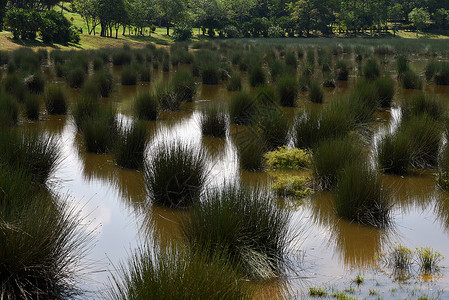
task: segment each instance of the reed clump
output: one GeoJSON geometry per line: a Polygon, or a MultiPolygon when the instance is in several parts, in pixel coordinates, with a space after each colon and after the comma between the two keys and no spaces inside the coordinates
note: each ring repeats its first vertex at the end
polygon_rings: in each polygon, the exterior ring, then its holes
{"type": "Polygon", "coordinates": [[[124,66],[121,72],[121,84],[124,85],[135,85],[137,84],[138,74],[136,67],[137,66],[130,65],[128,66],[124,66]]]}
{"type": "Polygon", "coordinates": [[[226,137],[228,124],[228,117],[226,113],[221,108],[216,105],[209,105],[203,109],[201,114],[200,121],[200,125],[202,134],[205,135],[215,137],[226,137]]]}
{"type": "Polygon", "coordinates": [[[289,75],[284,75],[278,79],[276,87],[280,101],[281,106],[294,107],[296,103],[296,99],[299,91],[298,88],[295,78],[289,75]]]}
{"type": "Polygon", "coordinates": [[[192,102],[196,93],[196,87],[194,79],[190,71],[180,71],[176,72],[171,82],[171,86],[172,85],[177,98],[179,102],[192,102]]]}
{"type": "Polygon", "coordinates": [[[19,109],[17,101],[11,96],[5,93],[1,92],[0,93],[0,127],[8,127],[17,124],[18,120],[18,113],[19,109]]]}
{"type": "Polygon", "coordinates": [[[98,111],[90,117],[83,121],[81,129],[82,135],[83,133],[85,147],[87,152],[96,153],[106,153],[111,152],[116,144],[116,140],[118,131],[118,124],[115,110],[111,107],[101,107],[98,111]]]}
{"type": "Polygon", "coordinates": [[[135,99],[134,106],[134,112],[135,116],[139,119],[146,120],[156,120],[158,116],[159,110],[159,102],[157,96],[148,91],[147,92],[143,92],[137,95],[135,99]]]}
{"type": "Polygon", "coordinates": [[[145,184],[149,196],[152,201],[158,204],[175,208],[191,206],[198,198],[202,192],[207,180],[208,171],[205,153],[201,150],[194,150],[189,145],[178,143],[164,143],[159,146],[151,153],[151,157],[146,163],[144,169],[145,184]]]}
{"type": "Polygon", "coordinates": [[[114,155],[116,163],[121,167],[131,169],[139,169],[143,167],[145,152],[147,145],[147,137],[146,139],[147,132],[146,123],[139,121],[135,121],[129,126],[125,126],[122,123],[118,133],[118,138],[115,144],[114,151],[114,155]]]}
{"type": "Polygon", "coordinates": [[[67,113],[67,97],[61,86],[57,85],[49,85],[46,90],[44,97],[45,106],[47,111],[49,114],[62,115],[67,113]]]}
{"type": "Polygon", "coordinates": [[[211,253],[222,253],[223,251],[229,255],[229,260],[233,266],[246,276],[253,278],[264,279],[274,278],[281,274],[288,265],[287,256],[288,246],[290,245],[292,236],[289,227],[291,216],[290,212],[274,205],[272,196],[269,192],[260,188],[250,188],[246,186],[227,185],[220,189],[206,192],[202,200],[193,207],[190,215],[183,220],[181,227],[182,233],[189,244],[193,249],[207,251],[211,253]]]}
{"type": "Polygon", "coordinates": [[[252,119],[254,113],[256,108],[256,105],[254,100],[250,93],[246,91],[241,91],[233,96],[229,105],[229,111],[231,123],[236,124],[245,125],[249,124],[252,119]]]}

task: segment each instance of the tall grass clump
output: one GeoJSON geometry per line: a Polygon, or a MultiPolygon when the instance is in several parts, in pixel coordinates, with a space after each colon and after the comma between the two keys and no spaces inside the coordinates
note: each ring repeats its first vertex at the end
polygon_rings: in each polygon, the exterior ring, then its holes
{"type": "Polygon", "coordinates": [[[124,85],[137,85],[138,73],[135,66],[130,65],[128,66],[124,66],[121,72],[121,84],[124,85]]]}
{"type": "Polygon", "coordinates": [[[421,115],[426,114],[436,120],[441,120],[444,115],[444,107],[442,103],[437,99],[433,97],[426,96],[425,92],[421,92],[410,99],[404,100],[401,107],[402,116],[404,120],[412,117],[421,115]]]}
{"type": "Polygon", "coordinates": [[[86,151],[92,153],[106,153],[112,151],[116,143],[118,127],[115,110],[111,107],[106,107],[104,108],[100,108],[97,113],[88,118],[83,122],[81,130],[83,135],[86,151]]]}
{"type": "Polygon", "coordinates": [[[295,106],[296,99],[298,95],[298,87],[295,78],[289,75],[284,75],[277,81],[277,85],[276,85],[278,96],[279,94],[280,103],[282,106],[293,107],[295,106]]]}
{"type": "Polygon", "coordinates": [[[114,155],[116,163],[121,167],[131,169],[139,169],[143,167],[145,151],[147,146],[146,133],[147,135],[146,125],[144,122],[138,121],[134,121],[131,125],[126,127],[122,124],[119,130],[118,137],[114,149],[114,155]]]}
{"type": "MultiPolygon", "coordinates": [[[[449,143],[446,143],[444,146],[439,158],[438,163],[437,184],[443,189],[448,190],[449,188],[449,143]]],[[[447,132],[446,135],[447,137],[447,132]]]]}
{"type": "Polygon", "coordinates": [[[114,66],[116,66],[127,65],[131,63],[132,59],[132,53],[129,51],[123,50],[119,50],[121,51],[117,51],[112,54],[112,62],[114,66]]]}
{"type": "Polygon", "coordinates": [[[75,123],[78,130],[81,130],[83,125],[85,121],[91,118],[99,112],[100,108],[100,103],[98,98],[89,96],[89,97],[84,96],[79,99],[75,104],[73,108],[73,112],[72,112],[75,123]]]}
{"type": "Polygon", "coordinates": [[[340,174],[338,178],[338,189],[335,198],[336,211],[340,217],[366,225],[378,227],[385,227],[390,221],[390,211],[391,207],[387,191],[382,186],[381,175],[366,162],[349,162],[340,174]]]}
{"type": "Polygon", "coordinates": [[[285,65],[292,69],[296,71],[296,70],[298,66],[298,62],[296,56],[294,52],[287,52],[285,55],[284,59],[285,65]]]}
{"type": "Polygon", "coordinates": [[[0,290],[0,298],[9,299],[56,299],[73,298],[82,295],[82,290],[76,286],[77,280],[75,276],[82,269],[82,258],[86,255],[90,241],[90,236],[81,225],[81,221],[78,217],[74,217],[75,211],[69,208],[69,202],[42,196],[38,196],[34,194],[27,198],[15,197],[14,202],[8,204],[2,203],[0,210],[0,226],[1,230],[0,239],[0,280],[2,288],[0,290]]]}
{"type": "Polygon", "coordinates": [[[26,117],[30,120],[39,120],[40,103],[39,99],[36,95],[28,94],[25,100],[25,113],[26,117]]]}
{"type": "Polygon", "coordinates": [[[335,67],[336,67],[337,80],[343,81],[347,81],[349,77],[349,72],[350,64],[348,61],[344,60],[338,60],[336,63],[335,67]]]}
{"type": "Polygon", "coordinates": [[[17,101],[11,96],[5,93],[1,92],[0,93],[0,127],[6,126],[4,127],[16,125],[18,121],[18,113],[19,109],[17,101]]]}
{"type": "Polygon", "coordinates": [[[440,85],[449,85],[449,63],[445,62],[440,62],[438,66],[438,71],[435,73],[434,78],[435,84],[440,85]]]}
{"type": "Polygon", "coordinates": [[[252,292],[246,287],[242,276],[237,273],[226,261],[226,255],[208,255],[209,252],[189,251],[174,244],[164,247],[157,245],[141,248],[135,251],[126,265],[119,265],[117,275],[112,275],[111,287],[108,293],[108,299],[146,299],[150,300],[165,299],[182,299],[191,300],[202,299],[247,300],[252,299],[252,292]]]}
{"type": "Polygon", "coordinates": [[[351,114],[355,119],[356,123],[360,123],[363,124],[371,121],[373,115],[379,105],[379,97],[377,93],[377,90],[373,84],[369,82],[364,80],[359,80],[354,89],[349,96],[348,101],[344,104],[348,105],[351,114]]]}
{"type": "Polygon", "coordinates": [[[409,69],[403,73],[402,74],[400,78],[401,84],[404,89],[422,89],[423,84],[421,79],[419,75],[414,72],[414,71],[409,69]]]}
{"type": "Polygon", "coordinates": [[[260,108],[254,118],[253,130],[255,130],[265,142],[266,148],[270,151],[287,144],[288,142],[290,127],[290,123],[288,119],[284,113],[280,109],[276,107],[260,108]]]}
{"type": "Polygon", "coordinates": [[[200,125],[202,134],[205,135],[215,137],[225,137],[227,132],[228,120],[227,114],[221,108],[216,105],[210,105],[205,108],[202,111],[200,119],[200,125]]]}
{"type": "Polygon", "coordinates": [[[321,86],[321,85],[314,81],[313,80],[310,84],[309,95],[309,100],[314,103],[323,103],[324,96],[324,92],[321,86]]]}
{"type": "Polygon", "coordinates": [[[407,59],[406,55],[398,55],[396,61],[396,68],[398,75],[399,78],[401,78],[403,74],[407,71],[409,71],[408,59],[407,59]]]}
{"type": "Polygon", "coordinates": [[[192,102],[195,96],[196,92],[196,87],[194,79],[190,71],[181,70],[176,72],[172,79],[171,84],[172,85],[177,98],[179,102],[192,102]]]}
{"type": "Polygon", "coordinates": [[[249,72],[249,77],[250,85],[253,87],[264,85],[266,82],[267,81],[265,72],[263,68],[260,64],[254,64],[256,65],[252,65],[249,72]]]}
{"type": "Polygon", "coordinates": [[[196,150],[186,144],[176,143],[164,143],[160,145],[151,153],[151,157],[146,163],[144,169],[144,175],[146,188],[150,199],[157,204],[175,208],[182,207],[186,207],[197,201],[206,183],[208,172],[205,154],[202,150],[196,150]]]}
{"type": "Polygon", "coordinates": [[[395,93],[395,83],[392,78],[388,77],[380,77],[375,80],[373,84],[379,99],[379,103],[381,107],[390,107],[391,105],[392,100],[395,93]]]}
{"type": "Polygon", "coordinates": [[[203,84],[214,85],[218,84],[220,76],[218,62],[208,62],[201,67],[201,74],[202,82],[203,84]]]}
{"type": "Polygon", "coordinates": [[[226,185],[222,189],[205,192],[203,199],[194,206],[190,215],[186,217],[182,223],[181,228],[183,235],[193,249],[199,251],[207,251],[211,253],[227,253],[232,264],[247,277],[259,279],[267,279],[279,276],[288,265],[287,258],[287,253],[292,237],[289,227],[291,216],[290,212],[281,208],[273,203],[273,197],[269,192],[259,188],[252,188],[244,186],[226,185]]]}
{"type": "Polygon", "coordinates": [[[416,251],[418,259],[418,263],[421,271],[425,273],[426,274],[430,274],[430,273],[439,271],[440,267],[440,263],[444,258],[444,256],[438,252],[434,250],[429,247],[421,247],[416,249],[416,251]]]}
{"type": "Polygon", "coordinates": [[[284,69],[286,69],[285,65],[279,60],[277,59],[273,59],[273,60],[269,62],[269,67],[271,82],[277,82],[278,77],[287,70],[284,69]]]}
{"type": "Polygon", "coordinates": [[[68,69],[67,74],[65,75],[67,82],[71,88],[80,88],[84,85],[86,75],[85,70],[81,67],[79,66],[72,69],[68,69]]]}
{"type": "Polygon", "coordinates": [[[294,134],[293,138],[294,144],[296,148],[306,149],[310,149],[318,140],[318,136],[320,116],[317,112],[300,112],[297,116],[294,123],[294,131],[293,129],[294,134]]]}
{"type": "Polygon", "coordinates": [[[67,113],[67,97],[61,86],[57,85],[49,85],[46,90],[44,97],[45,106],[47,111],[49,114],[62,115],[67,113]]]}
{"type": "Polygon", "coordinates": [[[227,84],[227,90],[230,91],[240,91],[242,88],[242,81],[241,76],[239,72],[233,72],[227,84]]]}
{"type": "Polygon", "coordinates": [[[386,173],[401,175],[407,174],[408,169],[411,165],[411,153],[409,137],[401,132],[395,132],[393,133],[388,133],[381,138],[378,143],[376,151],[377,153],[377,159],[378,165],[381,170],[386,173]]]}
{"type": "Polygon", "coordinates": [[[94,85],[98,88],[99,95],[102,97],[109,97],[109,96],[113,90],[114,86],[114,80],[112,74],[106,69],[102,69],[104,70],[100,70],[92,77],[92,81],[94,85]]]}
{"type": "Polygon", "coordinates": [[[241,91],[234,95],[231,100],[229,106],[230,121],[234,124],[246,125],[249,124],[253,117],[253,115],[256,109],[255,101],[248,91],[241,91]]]}
{"type": "Polygon", "coordinates": [[[373,58],[369,58],[371,59],[368,59],[363,67],[362,71],[363,75],[367,80],[372,81],[376,79],[376,78],[380,76],[380,69],[377,60],[373,58]]]}
{"type": "Polygon", "coordinates": [[[354,138],[347,136],[345,137],[325,140],[317,144],[312,151],[313,154],[312,159],[313,170],[316,186],[322,190],[331,190],[336,188],[338,176],[347,163],[361,161],[362,155],[361,147],[354,138]]]}
{"type": "Polygon", "coordinates": [[[426,114],[414,116],[409,119],[402,122],[397,130],[402,134],[404,134],[409,141],[410,145],[411,166],[415,168],[424,168],[436,165],[442,137],[442,125],[434,119],[426,114]]]}
{"type": "Polygon", "coordinates": [[[179,110],[180,106],[179,98],[178,98],[172,85],[164,83],[165,82],[160,82],[156,87],[155,93],[156,97],[157,100],[163,110],[169,110],[174,111],[179,110]]]}
{"type": "Polygon", "coordinates": [[[151,68],[149,64],[144,64],[143,66],[139,68],[139,78],[141,82],[149,82],[151,81],[152,73],[151,68]]]}
{"type": "Polygon", "coordinates": [[[17,99],[17,101],[21,102],[24,100],[26,92],[26,87],[23,81],[23,78],[18,75],[19,74],[14,73],[13,74],[9,74],[4,78],[2,84],[3,82],[4,91],[9,94],[13,96],[17,99]]]}
{"type": "Polygon", "coordinates": [[[44,91],[45,85],[45,80],[41,74],[40,73],[36,73],[25,77],[24,79],[24,83],[28,91],[35,94],[40,94],[44,91]]]}
{"type": "Polygon", "coordinates": [[[61,160],[61,155],[58,141],[54,136],[47,134],[39,134],[27,131],[22,132],[14,131],[4,131],[0,133],[0,151],[2,155],[0,158],[0,164],[5,165],[18,170],[22,170],[28,173],[36,184],[45,184],[49,178],[53,175],[61,160]]]}
{"type": "Polygon", "coordinates": [[[236,144],[240,167],[244,170],[251,171],[259,171],[263,169],[264,157],[263,157],[266,150],[266,146],[265,142],[262,138],[258,133],[251,129],[243,129],[236,137],[236,144]]]}
{"type": "Polygon", "coordinates": [[[438,70],[438,62],[432,59],[433,60],[429,60],[425,68],[425,77],[427,81],[431,81],[438,70]]]}
{"type": "Polygon", "coordinates": [[[156,120],[158,116],[159,110],[159,103],[157,97],[152,93],[147,91],[139,94],[136,96],[134,104],[134,111],[135,115],[138,119],[147,120],[156,120]]]}

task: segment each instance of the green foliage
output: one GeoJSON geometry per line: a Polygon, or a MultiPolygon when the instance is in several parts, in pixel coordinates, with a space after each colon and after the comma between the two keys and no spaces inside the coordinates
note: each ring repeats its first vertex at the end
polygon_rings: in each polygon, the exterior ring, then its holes
{"type": "Polygon", "coordinates": [[[17,101],[15,101],[13,97],[7,94],[0,92],[0,127],[7,126],[12,126],[16,124],[17,124],[18,118],[18,105],[17,101]]]}
{"type": "Polygon", "coordinates": [[[131,64],[132,58],[132,53],[128,50],[122,49],[124,50],[118,50],[112,53],[112,62],[114,66],[118,66],[131,64]]]}
{"type": "Polygon", "coordinates": [[[245,125],[249,124],[252,119],[253,115],[255,111],[255,102],[251,95],[246,91],[241,91],[233,96],[229,105],[229,111],[231,123],[245,125]]]}
{"type": "Polygon", "coordinates": [[[11,7],[7,12],[5,18],[6,25],[10,28],[13,34],[14,39],[18,39],[20,38],[24,40],[28,39],[32,39],[36,38],[36,33],[38,32],[42,19],[38,12],[34,10],[28,9],[24,9],[15,7],[11,7]]]}
{"type": "Polygon", "coordinates": [[[61,86],[57,85],[49,85],[46,90],[44,97],[45,104],[47,112],[50,114],[62,115],[67,113],[67,97],[63,90],[61,86]]]}
{"type": "Polygon", "coordinates": [[[368,60],[367,61],[363,67],[362,72],[364,77],[368,80],[372,81],[376,79],[376,78],[380,76],[380,71],[378,63],[376,59],[374,58],[372,58],[368,60]]]}
{"type": "Polygon", "coordinates": [[[147,134],[146,125],[144,122],[139,121],[135,121],[129,126],[125,126],[122,124],[119,130],[118,137],[115,144],[114,153],[115,159],[117,163],[120,167],[131,169],[139,169],[143,167],[145,151],[147,147],[146,134],[147,134]]]}
{"type": "Polygon", "coordinates": [[[423,84],[421,79],[420,76],[413,71],[411,70],[406,70],[408,71],[403,72],[400,78],[402,86],[405,89],[422,89],[423,84]]]}
{"type": "Polygon", "coordinates": [[[30,120],[38,120],[39,118],[40,106],[40,102],[38,97],[34,95],[30,94],[29,93],[26,97],[25,102],[25,111],[26,117],[30,120]]]}
{"type": "Polygon", "coordinates": [[[23,82],[29,92],[36,94],[41,94],[44,90],[45,84],[45,80],[41,74],[40,73],[36,73],[28,76],[24,78],[23,82]]]}
{"type": "Polygon", "coordinates": [[[426,114],[436,120],[441,120],[444,115],[444,108],[442,104],[438,99],[431,97],[427,96],[422,92],[409,99],[407,99],[403,102],[401,107],[403,119],[409,119],[414,116],[418,116],[426,114]]]}
{"type": "Polygon", "coordinates": [[[335,199],[336,210],[338,215],[349,220],[364,224],[377,227],[385,227],[390,221],[390,211],[391,207],[387,191],[383,188],[380,174],[375,170],[370,167],[368,163],[353,162],[349,162],[339,176],[338,183],[338,190],[335,199]]]}
{"type": "Polygon", "coordinates": [[[392,100],[395,93],[395,82],[389,77],[378,77],[374,82],[374,87],[379,98],[379,102],[381,107],[390,107],[391,105],[392,100]]]}
{"type": "Polygon", "coordinates": [[[289,148],[284,145],[276,150],[268,152],[264,154],[264,159],[266,160],[266,164],[269,169],[276,170],[298,170],[306,168],[310,166],[311,162],[311,155],[308,151],[296,148],[289,148]]]}
{"type": "Polygon", "coordinates": [[[47,10],[42,13],[42,18],[40,26],[40,31],[43,41],[47,43],[53,43],[53,42],[65,44],[71,42],[78,43],[80,40],[79,32],[64,16],[61,12],[57,12],[54,10],[47,10]]]}
{"type": "Polygon", "coordinates": [[[134,113],[137,118],[144,120],[156,120],[158,116],[159,109],[159,105],[158,98],[153,94],[149,92],[144,92],[137,95],[135,99],[134,106],[134,113]]]}
{"type": "Polygon", "coordinates": [[[250,69],[249,74],[249,78],[250,84],[252,87],[264,85],[266,82],[266,75],[264,70],[260,64],[256,64],[258,65],[253,65],[250,69]]]}
{"type": "Polygon", "coordinates": [[[310,84],[309,96],[309,100],[314,103],[323,103],[324,96],[324,92],[321,86],[317,82],[313,81],[310,84]]]}
{"type": "Polygon", "coordinates": [[[439,252],[435,251],[429,247],[421,247],[416,249],[416,251],[418,258],[418,263],[422,272],[427,273],[431,273],[436,272],[440,269],[439,264],[443,259],[444,257],[439,252]]]}
{"type": "Polygon", "coordinates": [[[155,244],[152,248],[146,246],[135,251],[126,265],[120,264],[117,275],[112,273],[112,285],[108,293],[108,299],[146,299],[150,300],[165,299],[218,299],[225,300],[229,299],[242,300],[252,299],[252,291],[247,288],[242,277],[227,263],[225,254],[210,255],[209,252],[189,251],[176,244],[172,244],[163,247],[155,244]]]}
{"type": "Polygon", "coordinates": [[[410,70],[408,63],[407,56],[405,55],[398,55],[396,61],[396,69],[399,77],[401,77],[405,72],[410,70]]]}
{"type": "Polygon", "coordinates": [[[310,189],[311,183],[311,179],[307,177],[302,176],[280,175],[282,176],[277,176],[271,186],[271,189],[275,192],[278,197],[287,197],[304,198],[313,194],[311,187],[310,189]]]}
{"type": "Polygon", "coordinates": [[[176,94],[172,85],[164,83],[165,82],[161,82],[157,85],[156,90],[156,98],[160,106],[163,110],[168,110],[175,111],[179,109],[180,105],[179,99],[176,94]]]}
{"type": "Polygon", "coordinates": [[[263,156],[265,152],[266,146],[265,141],[261,137],[261,136],[250,129],[244,129],[238,134],[237,138],[236,143],[239,160],[240,167],[245,170],[252,171],[259,171],[263,169],[263,156]]]}
{"type": "Polygon", "coordinates": [[[219,80],[219,67],[217,63],[218,62],[207,62],[201,69],[201,73],[202,83],[205,84],[214,85],[218,84],[219,80]]]}
{"type": "Polygon", "coordinates": [[[76,67],[68,70],[66,75],[65,76],[68,83],[71,88],[80,88],[84,85],[86,75],[85,71],[82,66],[78,66],[76,67]]]}
{"type": "Polygon", "coordinates": [[[230,263],[245,275],[254,278],[266,279],[276,277],[283,271],[287,264],[287,250],[290,243],[290,233],[289,226],[291,215],[288,210],[284,210],[273,204],[272,196],[268,192],[259,188],[251,188],[244,186],[227,185],[220,189],[207,191],[202,199],[192,208],[190,216],[186,216],[181,226],[182,233],[191,247],[197,251],[206,251],[211,254],[224,253],[228,254],[230,263]]]}
{"type": "Polygon", "coordinates": [[[401,131],[400,132],[388,133],[382,137],[379,141],[377,145],[377,159],[379,167],[383,172],[387,173],[396,174],[400,175],[407,174],[408,169],[411,165],[411,153],[409,137],[401,131]]]}
{"type": "Polygon", "coordinates": [[[230,91],[240,91],[242,88],[242,81],[241,76],[239,72],[233,72],[227,84],[227,90],[230,91]]]}
{"type": "Polygon", "coordinates": [[[118,131],[118,127],[117,123],[115,110],[111,107],[100,107],[100,109],[90,117],[84,120],[81,129],[84,139],[85,147],[87,152],[96,153],[106,153],[111,151],[115,145],[118,131]]]}
{"type": "Polygon", "coordinates": [[[98,98],[94,97],[87,97],[82,97],[76,102],[72,112],[77,129],[81,130],[86,120],[90,119],[96,114],[97,114],[100,109],[100,104],[98,98]]]}
{"type": "Polygon", "coordinates": [[[294,107],[296,103],[296,99],[298,95],[298,87],[295,78],[289,75],[283,75],[277,82],[276,86],[278,95],[279,95],[280,103],[283,106],[294,107]]]}
{"type": "Polygon", "coordinates": [[[202,111],[200,119],[200,125],[202,134],[205,135],[215,137],[225,137],[227,132],[228,118],[225,112],[220,108],[216,105],[210,105],[205,108],[202,111]]]}
{"type": "Polygon", "coordinates": [[[172,86],[178,102],[192,102],[195,96],[196,92],[196,87],[194,79],[190,71],[179,70],[181,71],[176,72],[171,82],[172,86]]]}
{"type": "Polygon", "coordinates": [[[440,62],[438,65],[438,70],[435,74],[434,76],[434,80],[437,85],[449,85],[449,63],[444,62],[440,62]]]}
{"type": "Polygon", "coordinates": [[[327,295],[326,289],[320,288],[311,287],[310,289],[309,287],[309,295],[313,297],[326,297],[327,295]]]}
{"type": "Polygon", "coordinates": [[[173,31],[173,35],[172,36],[175,41],[186,41],[191,39],[193,33],[192,31],[192,27],[189,25],[185,23],[183,25],[182,23],[176,25],[173,31]]]}
{"type": "MultiPolygon", "coordinates": [[[[102,69],[104,70],[99,70],[91,79],[92,84],[96,86],[101,97],[109,97],[110,93],[113,91],[114,87],[114,80],[112,74],[106,69],[102,69]]],[[[122,79],[123,81],[123,76],[122,79]]]]}
{"type": "Polygon", "coordinates": [[[263,107],[258,109],[254,117],[252,126],[254,131],[263,139],[268,150],[273,150],[283,145],[287,144],[288,138],[288,134],[290,129],[290,125],[289,121],[286,116],[279,108],[275,107],[269,107],[265,108],[263,107]]]}
{"type": "Polygon", "coordinates": [[[336,62],[336,66],[337,80],[346,81],[347,81],[349,76],[350,62],[345,60],[339,60],[336,62]]]}
{"type": "Polygon", "coordinates": [[[121,84],[124,85],[135,85],[137,84],[138,74],[136,67],[132,65],[128,65],[130,66],[124,66],[121,72],[121,84]]]}
{"type": "Polygon", "coordinates": [[[407,271],[411,268],[413,256],[413,254],[411,250],[405,246],[399,244],[399,245],[395,246],[388,254],[387,260],[387,264],[391,267],[396,271],[401,271],[399,272],[407,271]]]}
{"type": "Polygon", "coordinates": [[[312,159],[313,171],[316,185],[319,189],[324,190],[334,189],[337,184],[337,180],[339,175],[347,163],[360,161],[362,157],[362,150],[360,145],[352,137],[346,136],[348,137],[325,140],[319,143],[313,150],[313,155],[312,159]]]}
{"type": "Polygon", "coordinates": [[[153,150],[150,158],[145,165],[144,175],[146,188],[151,200],[158,204],[174,208],[190,206],[197,201],[206,183],[208,173],[205,154],[202,150],[194,150],[188,145],[177,143],[163,143],[153,150]]]}

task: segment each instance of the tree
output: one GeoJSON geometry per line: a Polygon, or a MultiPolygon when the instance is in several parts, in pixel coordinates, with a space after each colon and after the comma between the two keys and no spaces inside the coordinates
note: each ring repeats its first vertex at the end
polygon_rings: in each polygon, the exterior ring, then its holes
{"type": "Polygon", "coordinates": [[[161,18],[165,21],[167,30],[167,35],[169,35],[169,29],[172,22],[180,21],[186,18],[187,8],[187,0],[157,0],[157,4],[158,8],[161,18]]]}
{"type": "Polygon", "coordinates": [[[60,2],[60,0],[11,0],[7,1],[5,0],[1,0],[1,2],[9,2],[8,6],[11,8],[15,8],[30,9],[42,11],[43,10],[47,10],[54,6],[60,2]]]}
{"type": "Polygon", "coordinates": [[[0,32],[3,31],[3,27],[4,19],[6,12],[6,7],[7,1],[5,0],[1,0],[0,3],[0,32]]]}
{"type": "MultiPolygon", "coordinates": [[[[408,19],[414,24],[417,29],[418,30],[421,31],[426,28],[428,23],[430,20],[430,16],[428,12],[425,9],[421,8],[417,8],[415,7],[409,14],[408,19]]],[[[416,33],[417,37],[418,35],[418,31],[416,33]]]]}
{"type": "Polygon", "coordinates": [[[446,27],[446,25],[449,19],[449,10],[443,8],[439,8],[441,9],[437,9],[432,15],[432,18],[433,20],[440,30],[446,27]]]}
{"type": "Polygon", "coordinates": [[[230,14],[229,18],[235,18],[240,25],[242,24],[244,19],[248,16],[249,16],[250,12],[256,5],[256,0],[228,0],[230,1],[226,1],[229,15],[230,14]]]}
{"type": "Polygon", "coordinates": [[[87,26],[88,30],[88,34],[94,33],[94,35],[96,34],[95,30],[98,25],[100,25],[99,10],[98,12],[99,2],[98,0],[74,0],[73,4],[74,4],[76,10],[81,16],[85,22],[87,26]]]}

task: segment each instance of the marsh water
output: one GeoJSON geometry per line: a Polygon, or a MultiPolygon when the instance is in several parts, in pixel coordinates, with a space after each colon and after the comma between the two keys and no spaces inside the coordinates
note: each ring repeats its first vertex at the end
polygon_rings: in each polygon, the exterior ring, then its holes
{"type": "MultiPolygon", "coordinates": [[[[379,229],[363,226],[340,219],[334,211],[332,193],[317,193],[307,199],[279,199],[278,204],[294,212],[291,226],[298,234],[290,250],[291,268],[284,277],[274,281],[254,284],[257,290],[256,297],[269,299],[278,297],[303,298],[308,296],[309,287],[322,287],[346,292],[356,298],[417,298],[421,296],[449,299],[449,197],[449,193],[440,190],[435,182],[434,170],[423,170],[406,177],[384,175],[384,184],[391,191],[393,202],[393,225],[387,229],[379,229]],[[412,271],[409,280],[398,281],[383,261],[382,256],[398,243],[413,249],[428,245],[445,256],[440,271],[432,276],[422,276],[418,270],[412,271]],[[358,274],[366,280],[360,286],[352,282],[358,274]]],[[[145,243],[156,234],[170,238],[178,237],[178,223],[180,215],[189,212],[169,209],[148,204],[142,173],[119,168],[114,163],[112,156],[86,153],[70,113],[66,116],[42,115],[39,121],[25,123],[30,127],[60,136],[63,160],[54,177],[54,190],[62,194],[70,195],[69,200],[78,207],[86,228],[94,237],[82,277],[82,286],[92,292],[88,297],[99,298],[107,287],[109,276],[121,262],[126,262],[133,250],[145,243]]],[[[270,184],[272,174],[265,172],[248,172],[240,170],[233,138],[239,127],[233,124],[226,139],[203,137],[199,125],[200,108],[212,101],[227,104],[234,92],[228,92],[224,83],[217,85],[203,85],[198,82],[198,91],[194,102],[182,104],[180,112],[161,112],[158,120],[148,122],[150,147],[148,153],[162,140],[181,140],[195,147],[202,147],[208,155],[210,170],[208,188],[218,186],[224,182],[239,179],[250,184],[270,184]]],[[[168,79],[178,69],[173,67],[170,73],[154,70],[152,82],[129,87],[121,86],[118,82],[111,96],[101,101],[115,104],[123,121],[132,119],[132,101],[138,92],[153,88],[157,81],[168,79]]],[[[398,84],[392,108],[378,112],[372,125],[374,141],[399,118],[401,101],[410,97],[414,92],[402,90],[398,84]]],[[[296,113],[305,107],[320,109],[335,99],[347,93],[356,82],[353,75],[348,82],[340,82],[336,89],[326,88],[324,104],[319,105],[309,103],[306,94],[301,94],[296,108],[282,108],[292,121],[296,113]]],[[[449,106],[449,88],[425,85],[425,90],[430,91],[449,106]]],[[[62,79],[51,77],[52,81],[64,86],[73,102],[79,97],[79,90],[69,88],[62,79]]],[[[410,62],[415,71],[422,72],[427,61],[417,57],[410,62]]],[[[388,72],[393,72],[395,66],[393,61],[381,65],[388,72]]],[[[120,67],[113,67],[113,73],[119,83],[120,67]]],[[[248,86],[247,79],[243,74],[244,85],[248,86]]]]}

